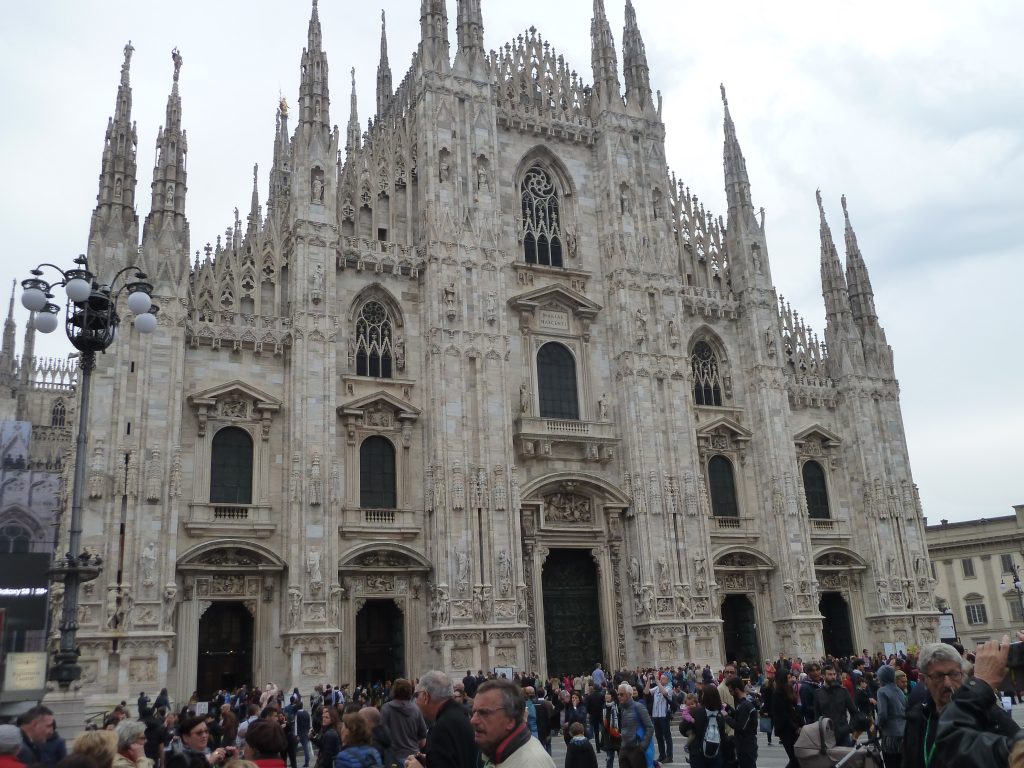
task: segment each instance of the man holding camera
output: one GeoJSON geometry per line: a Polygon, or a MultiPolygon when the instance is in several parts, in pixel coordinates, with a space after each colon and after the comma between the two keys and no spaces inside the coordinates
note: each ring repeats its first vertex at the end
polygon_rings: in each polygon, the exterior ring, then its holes
{"type": "MultiPolygon", "coordinates": [[[[938,725],[937,753],[943,756],[941,765],[951,768],[986,768],[1007,765],[1014,743],[1024,739],[1024,733],[1010,715],[1000,705],[998,691],[1008,672],[1008,658],[1017,672],[1024,666],[1024,647],[1019,642],[1010,644],[1009,637],[1004,635],[1002,641],[990,640],[977,648],[973,677],[967,680],[956,692],[942,712],[938,725]]],[[[1017,639],[1024,640],[1024,632],[1020,632],[1017,639]]],[[[936,768],[937,761],[926,768],[936,768]]]]}

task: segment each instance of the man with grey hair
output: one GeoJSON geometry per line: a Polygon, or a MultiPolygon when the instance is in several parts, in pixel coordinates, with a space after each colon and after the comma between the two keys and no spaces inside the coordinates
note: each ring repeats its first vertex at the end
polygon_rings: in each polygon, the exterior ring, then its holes
{"type": "Polygon", "coordinates": [[[113,765],[122,768],[128,768],[129,766],[144,765],[148,760],[145,755],[146,734],[146,723],[139,721],[123,720],[115,729],[117,740],[117,749],[118,753],[113,765]]]}
{"type": "Polygon", "coordinates": [[[955,692],[963,683],[968,665],[953,647],[944,643],[933,643],[922,646],[918,658],[918,666],[921,677],[930,694],[923,704],[908,708],[904,738],[902,768],[940,768],[947,765],[947,756],[936,751],[939,718],[955,692]]]}
{"type": "Polygon", "coordinates": [[[525,718],[525,701],[523,692],[517,684],[505,679],[487,680],[480,685],[473,703],[473,714],[471,721],[477,745],[487,759],[489,765],[511,768],[555,768],[553,760],[538,740],[532,736],[525,718]]]}
{"type": "Polygon", "coordinates": [[[623,762],[622,755],[638,748],[645,753],[652,740],[654,727],[650,714],[644,705],[634,701],[632,686],[624,682],[617,687],[617,697],[620,710],[620,732],[621,736],[620,763],[623,762]],[[642,738],[638,737],[638,732],[641,725],[645,733],[642,738]]]}
{"type": "Polygon", "coordinates": [[[475,741],[474,732],[465,709],[454,698],[454,689],[451,679],[442,671],[432,670],[422,676],[415,690],[416,702],[425,718],[434,723],[427,732],[425,754],[410,755],[406,760],[404,768],[476,768],[478,761],[478,751],[475,741]]]}

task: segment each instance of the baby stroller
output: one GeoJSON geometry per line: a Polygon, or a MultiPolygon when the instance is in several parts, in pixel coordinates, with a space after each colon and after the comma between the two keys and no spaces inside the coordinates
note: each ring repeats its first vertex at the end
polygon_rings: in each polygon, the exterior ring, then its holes
{"type": "Polygon", "coordinates": [[[840,747],[836,745],[836,735],[831,720],[823,717],[818,720],[816,724],[810,724],[803,727],[794,745],[794,752],[802,768],[884,768],[881,753],[876,743],[868,741],[858,743],[852,747],[840,747]]]}

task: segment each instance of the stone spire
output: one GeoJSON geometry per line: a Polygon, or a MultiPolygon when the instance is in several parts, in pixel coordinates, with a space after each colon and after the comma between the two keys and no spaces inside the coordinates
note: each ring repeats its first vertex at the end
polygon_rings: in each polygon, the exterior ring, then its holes
{"type": "Polygon", "coordinates": [[[742,210],[752,215],[752,205],[750,191],[750,183],[743,154],[737,138],[735,126],[731,115],[724,85],[720,85],[721,93],[724,109],[724,164],[725,182],[728,207],[731,212],[735,210],[742,210]]]}
{"type": "Polygon", "coordinates": [[[4,326],[2,345],[0,349],[0,384],[5,390],[9,390],[13,382],[16,336],[16,324],[14,318],[15,297],[17,289],[17,280],[13,280],[8,313],[4,326]]]}
{"type": "Polygon", "coordinates": [[[380,59],[377,72],[377,113],[378,117],[383,114],[393,94],[392,75],[388,59],[385,13],[382,9],[381,16],[381,30],[380,59]]]}
{"type": "Polygon", "coordinates": [[[32,376],[34,372],[35,362],[34,346],[36,333],[35,320],[36,312],[30,312],[24,333],[23,348],[19,371],[19,381],[16,402],[16,420],[30,420],[28,398],[32,376]]]}
{"type": "Polygon", "coordinates": [[[623,58],[626,105],[638,111],[644,111],[652,107],[652,99],[649,70],[644,43],[637,24],[636,14],[631,0],[626,0],[625,11],[625,23],[623,37],[623,58]]]}
{"type": "Polygon", "coordinates": [[[181,102],[179,92],[179,75],[183,60],[177,48],[172,50],[172,59],[174,67],[172,88],[167,103],[164,126],[159,130],[156,142],[157,156],[153,174],[151,211],[144,228],[144,237],[150,226],[150,220],[157,214],[169,214],[184,217],[186,189],[186,162],[187,147],[186,132],[181,129],[181,102]]]}
{"type": "Polygon", "coordinates": [[[835,319],[844,324],[851,312],[848,288],[842,267],[825,214],[820,190],[816,190],[816,197],[820,218],[820,241],[821,245],[820,264],[823,298],[824,298],[827,318],[830,323],[835,319]]]}
{"type": "Polygon", "coordinates": [[[457,55],[479,56],[483,54],[483,15],[480,11],[480,0],[458,0],[458,9],[459,19],[456,25],[456,34],[459,39],[459,50],[457,55]]]}
{"type": "Polygon", "coordinates": [[[329,105],[328,66],[326,55],[322,48],[322,37],[317,0],[312,0],[312,9],[308,29],[308,42],[302,53],[298,120],[300,126],[311,126],[323,128],[330,133],[329,105]]]}
{"type": "Polygon", "coordinates": [[[621,96],[616,53],[609,23],[605,11],[603,0],[594,0],[591,30],[592,42],[592,62],[594,85],[596,94],[595,103],[599,108],[614,105],[621,105],[621,96]]]}
{"type": "Polygon", "coordinates": [[[440,71],[447,71],[450,66],[450,47],[448,35],[448,21],[446,5],[446,0],[421,0],[420,21],[421,25],[420,60],[422,68],[440,71]]]}
{"type": "Polygon", "coordinates": [[[873,291],[867,268],[858,245],[856,235],[852,227],[849,216],[846,198],[843,194],[841,201],[845,223],[846,275],[853,318],[859,327],[877,324],[877,319],[873,291]]]}
{"type": "Polygon", "coordinates": [[[253,186],[251,200],[250,211],[247,218],[248,225],[247,232],[251,234],[255,233],[259,228],[262,221],[261,207],[259,202],[258,179],[258,164],[254,164],[253,171],[253,186]]]}
{"type": "Polygon", "coordinates": [[[132,91],[129,78],[131,57],[134,49],[130,41],[124,48],[124,61],[121,68],[121,75],[113,117],[109,119],[106,132],[97,199],[97,206],[121,207],[129,211],[134,209],[137,174],[136,158],[137,136],[135,124],[131,121],[132,91]]]}
{"type": "Polygon", "coordinates": [[[285,210],[290,192],[291,168],[290,162],[291,152],[288,124],[289,108],[285,98],[280,95],[276,115],[276,122],[273,157],[273,163],[271,168],[267,207],[268,219],[272,210],[279,213],[285,210]]]}
{"type": "Polygon", "coordinates": [[[356,89],[355,68],[351,68],[351,85],[350,108],[350,114],[347,126],[345,151],[349,154],[359,149],[361,144],[361,132],[358,114],[357,95],[356,89]]]}

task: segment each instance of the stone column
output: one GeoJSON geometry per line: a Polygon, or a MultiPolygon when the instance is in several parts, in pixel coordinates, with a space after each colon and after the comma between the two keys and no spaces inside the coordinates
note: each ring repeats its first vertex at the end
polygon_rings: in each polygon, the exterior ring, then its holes
{"type": "Polygon", "coordinates": [[[178,701],[187,701],[196,687],[198,667],[198,638],[199,602],[194,598],[192,583],[186,582],[183,599],[178,609],[176,653],[177,681],[173,697],[178,701]]]}

